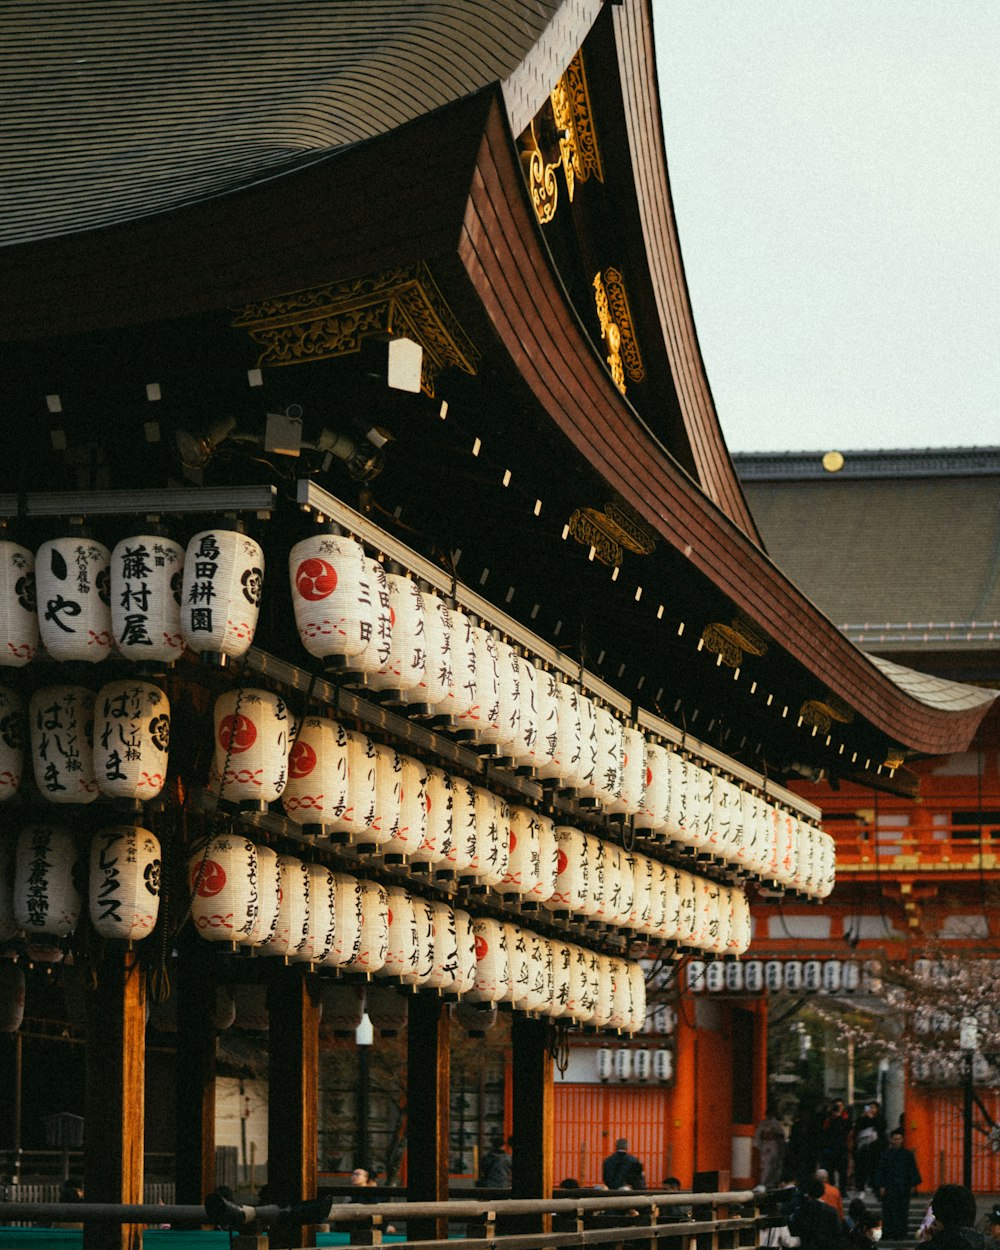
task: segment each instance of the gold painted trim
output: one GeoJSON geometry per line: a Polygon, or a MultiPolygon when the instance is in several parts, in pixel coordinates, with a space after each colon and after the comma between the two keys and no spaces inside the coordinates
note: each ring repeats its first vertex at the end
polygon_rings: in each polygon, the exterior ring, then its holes
{"type": "Polygon", "coordinates": [[[604,280],[610,312],[620,330],[620,350],[625,372],[632,381],[638,382],[644,380],[646,375],[644,366],[635,337],[634,323],[622,274],[618,268],[610,267],[604,271],[604,280]]]}
{"type": "Polygon", "coordinates": [[[763,656],[768,648],[768,644],[759,632],[748,622],[740,618],[734,618],[729,625],[719,622],[707,624],[702,633],[703,644],[710,652],[721,656],[723,662],[729,667],[735,668],[741,665],[746,655],[763,656]]]}
{"type": "Polygon", "coordinates": [[[453,367],[475,375],[481,355],[450,309],[424,261],[412,265],[281,295],[240,308],[232,325],[245,329],[262,349],[257,366],[285,366],[338,357],[359,351],[365,337],[383,335],[411,338],[423,347],[422,390],[433,397],[436,378],[443,369],[453,367]]]}
{"type": "Polygon", "coordinates": [[[656,542],[652,534],[626,504],[612,501],[606,504],[603,512],[595,508],[576,509],[570,517],[568,524],[569,532],[575,540],[588,547],[593,546],[596,559],[610,566],[621,566],[625,550],[642,555],[649,555],[655,550],[656,542]]]}

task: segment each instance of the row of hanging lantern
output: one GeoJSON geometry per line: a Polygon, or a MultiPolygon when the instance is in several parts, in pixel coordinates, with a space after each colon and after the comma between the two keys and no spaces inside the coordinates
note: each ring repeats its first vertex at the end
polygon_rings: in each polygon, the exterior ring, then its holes
{"type": "Polygon", "coordinates": [[[632,960],[602,955],[565,941],[551,939],[514,923],[473,915],[439,900],[426,898],[399,885],[387,885],[278,852],[236,833],[211,838],[194,847],[188,863],[192,923],[203,938],[325,968],[377,976],[486,1004],[507,1002],[518,1010],[631,1031],[641,1029],[645,1018],[645,990],[641,967],[632,960]]]}
{"type": "Polygon", "coordinates": [[[569,826],[558,826],[548,817],[524,806],[511,806],[494,793],[411,758],[325,717],[308,717],[301,724],[289,754],[289,716],[281,697],[266,690],[230,690],[216,700],[212,784],[219,796],[233,802],[271,802],[280,797],[287,815],[305,827],[341,834],[361,849],[495,891],[529,907],[539,902],[560,918],[602,927],[625,929],[646,937],[714,951],[743,951],[750,940],[749,910],[743,890],[676,869],[639,852],[629,853],[613,842],[569,826]]]}
{"type": "MultiPolygon", "coordinates": [[[[794,814],[622,722],[616,713],[526,656],[431,589],[421,587],[403,571],[389,571],[354,538],[322,527],[293,547],[288,558],[292,603],[299,636],[310,655],[349,672],[371,689],[457,733],[510,764],[575,795],[579,801],[613,817],[632,818],[641,836],[692,848],[740,871],[819,898],[831,892],[834,874],[833,840],[794,814]]],[[[101,660],[114,648],[132,660],[171,661],[186,645],[206,655],[241,656],[252,644],[263,586],[264,557],[258,544],[238,529],[217,528],[196,533],[185,549],[163,535],[141,534],[124,539],[112,550],[79,534],[42,543],[36,555],[11,540],[0,544],[0,662],[26,664],[42,644],[54,659],[101,660]]]]}
{"type": "Polygon", "coordinates": [[[186,645],[198,653],[227,656],[243,655],[254,639],[263,586],[264,558],[260,545],[237,526],[202,531],[191,538],[185,549],[164,533],[143,533],[126,537],[111,550],[82,529],[42,543],[36,553],[9,539],[0,541],[0,665],[24,666],[42,652],[57,661],[101,662],[114,651],[131,661],[168,664],[178,659],[186,645]]]}
{"type": "Polygon", "coordinates": [[[81,857],[79,838],[66,828],[34,823],[21,829],[16,838],[0,850],[0,942],[23,936],[30,950],[49,950],[54,959],[65,939],[72,935],[80,919],[86,894],[91,924],[101,937],[129,941],[140,940],[151,935],[158,918],[161,866],[159,841],[151,831],[135,825],[117,825],[100,830],[89,839],[89,857],[81,857]]]}
{"type": "Polygon", "coordinates": [[[685,966],[686,986],[692,992],[706,992],[752,993],[786,991],[835,994],[867,991],[870,977],[863,964],[853,960],[825,959],[752,960],[709,963],[692,958],[685,966]]]}
{"type": "MultiPolygon", "coordinates": [[[[153,683],[132,678],[109,682],[97,692],[80,685],[45,686],[35,691],[28,702],[27,723],[33,773],[39,793],[51,802],[61,804],[89,804],[100,796],[143,802],[157,797],[165,783],[169,755],[170,711],[168,697],[153,683]]],[[[20,790],[24,770],[25,716],[24,703],[16,692],[0,688],[0,800],[10,798],[20,790]]]]}
{"type": "Polygon", "coordinates": [[[614,1050],[608,1047],[602,1047],[597,1052],[596,1063],[598,1079],[603,1083],[614,1081],[621,1083],[666,1083],[672,1081],[674,1076],[674,1055],[672,1049],[662,1048],[653,1050],[642,1048],[622,1047],[614,1050]]]}

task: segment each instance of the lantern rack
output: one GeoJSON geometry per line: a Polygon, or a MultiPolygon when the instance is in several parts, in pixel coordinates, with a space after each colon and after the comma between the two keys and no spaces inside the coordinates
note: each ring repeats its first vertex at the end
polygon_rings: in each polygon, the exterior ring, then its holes
{"type": "Polygon", "coordinates": [[[12,492],[0,493],[0,517],[7,519],[53,517],[73,518],[94,515],[120,515],[149,517],[163,514],[186,515],[252,513],[262,519],[272,516],[278,506],[278,492],[275,486],[263,484],[243,487],[167,488],[156,490],[105,490],[70,492],[30,492],[23,496],[12,492]]]}
{"type": "MultiPolygon", "coordinates": [[[[439,762],[449,762],[480,781],[488,781],[491,788],[515,795],[536,805],[542,804],[571,818],[575,824],[598,828],[606,839],[617,824],[601,812],[582,807],[556,791],[546,789],[539,781],[500,766],[448,737],[368,700],[337,684],[314,676],[305,669],[253,646],[246,656],[247,667],[267,678],[287,692],[292,690],[304,694],[311,690],[314,700],[331,708],[335,714],[350,716],[390,736],[437,757],[439,762]]],[[[693,849],[640,838],[643,853],[674,866],[696,871],[698,875],[729,884],[739,884],[746,875],[729,865],[700,858],[693,849]]],[[[272,832],[315,846],[315,839],[297,832],[300,827],[282,817],[268,816],[277,824],[264,826],[272,832]]],[[[241,817],[259,826],[258,813],[240,813],[241,817]]]]}
{"type": "Polygon", "coordinates": [[[645,709],[637,709],[616,689],[588,670],[567,660],[566,656],[464,584],[452,579],[439,568],[311,480],[301,478],[296,484],[296,501],[304,511],[313,513],[318,520],[332,521],[407,569],[441,593],[454,599],[458,606],[487,622],[574,684],[584,687],[625,718],[634,720],[637,727],[691,753],[707,767],[720,769],[809,820],[820,822],[822,815],[818,808],[710,745],[694,737],[645,709]]]}

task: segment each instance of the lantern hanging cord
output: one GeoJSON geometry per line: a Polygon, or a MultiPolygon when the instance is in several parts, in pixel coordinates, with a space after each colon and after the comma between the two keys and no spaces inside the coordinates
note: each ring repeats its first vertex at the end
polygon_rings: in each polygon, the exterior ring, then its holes
{"type": "MultiPolygon", "coordinates": [[[[159,939],[154,962],[148,973],[148,989],[150,1001],[155,1005],[161,1005],[170,999],[171,989],[168,962],[168,941],[172,941],[168,923],[175,842],[173,822],[159,822],[166,825],[165,836],[161,839],[162,857],[160,879],[160,914],[162,918],[159,928],[159,939]]],[[[186,811],[181,807],[181,819],[186,828],[186,811]]],[[[186,844],[186,837],[181,841],[186,844]]]]}
{"type": "Polygon", "coordinates": [[[549,1043],[549,1052],[553,1060],[556,1070],[563,1076],[567,1070],[570,1054],[569,1033],[568,1029],[555,1025],[552,1030],[549,1043]]]}

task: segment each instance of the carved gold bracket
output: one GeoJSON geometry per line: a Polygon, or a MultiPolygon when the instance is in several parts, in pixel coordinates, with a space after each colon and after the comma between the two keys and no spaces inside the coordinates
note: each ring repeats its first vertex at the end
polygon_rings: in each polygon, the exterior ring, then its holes
{"type": "Polygon", "coordinates": [[[746,655],[762,656],[766,653],[768,644],[759,632],[746,620],[735,617],[729,625],[715,621],[706,626],[702,634],[702,643],[711,653],[719,655],[724,663],[729,667],[736,668],[742,664],[746,655]]]}
{"type": "Polygon", "coordinates": [[[594,276],[595,305],[601,330],[601,336],[607,346],[607,361],[614,381],[622,393],[626,393],[626,376],[633,381],[642,381],[646,375],[636,340],[633,321],[621,270],[611,267],[594,276]]]}
{"type": "Polygon", "coordinates": [[[642,555],[649,555],[655,550],[656,539],[635,512],[625,504],[612,501],[606,504],[604,511],[593,508],[577,509],[570,515],[568,526],[570,535],[582,545],[594,548],[595,558],[608,566],[621,566],[625,550],[642,555]]]}
{"type": "Polygon", "coordinates": [[[841,699],[831,692],[821,699],[811,699],[806,701],[800,709],[799,715],[803,722],[816,728],[818,732],[829,734],[834,721],[844,724],[850,723],[854,717],[853,710],[841,699]]]}
{"type": "Polygon", "coordinates": [[[570,202],[574,198],[576,183],[587,181],[591,176],[603,182],[603,171],[593,123],[591,105],[582,56],[582,52],[578,52],[550,94],[548,104],[551,120],[545,111],[537,116],[521,137],[522,155],[533,205],[539,222],[545,224],[553,219],[558,205],[558,183],[555,172],[563,168],[570,202]]]}
{"type": "Polygon", "coordinates": [[[390,335],[411,338],[423,347],[422,390],[433,397],[436,377],[445,368],[454,367],[475,375],[480,355],[449,308],[425,263],[421,261],[409,266],[290,293],[243,307],[232,324],[247,330],[253,340],[262,348],[258,366],[283,366],[342,356],[359,351],[365,337],[390,335]]]}

